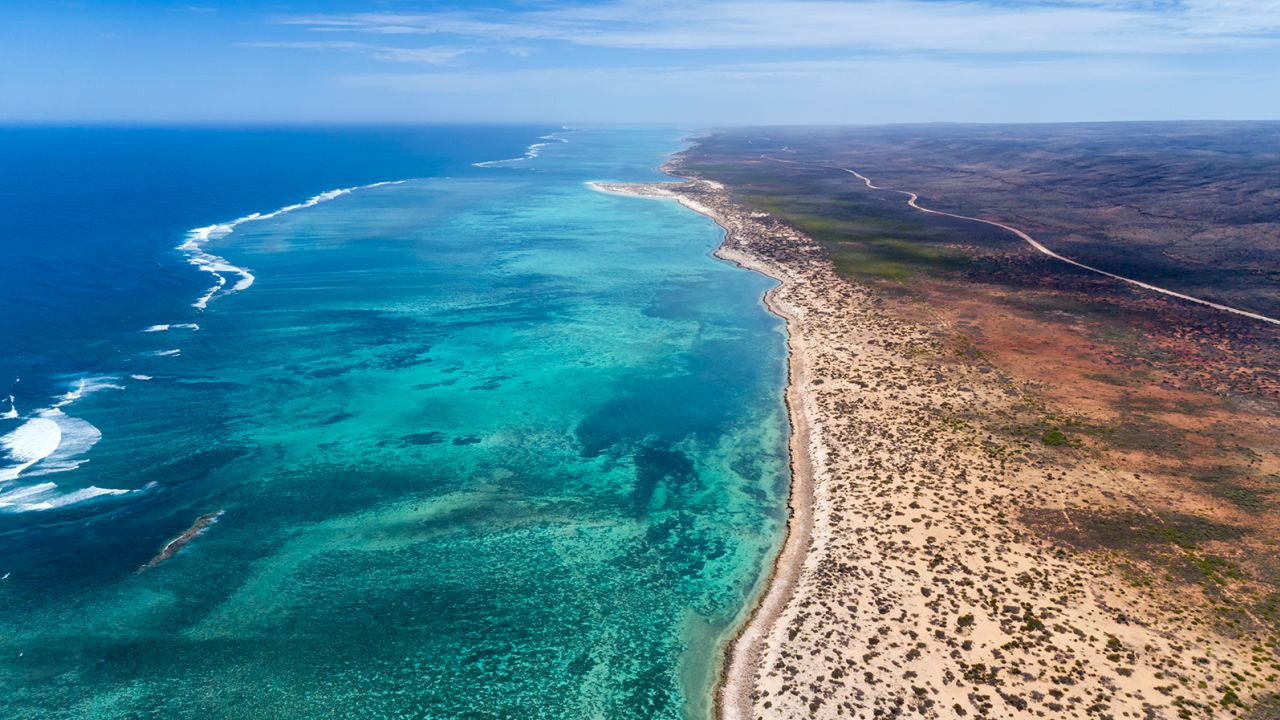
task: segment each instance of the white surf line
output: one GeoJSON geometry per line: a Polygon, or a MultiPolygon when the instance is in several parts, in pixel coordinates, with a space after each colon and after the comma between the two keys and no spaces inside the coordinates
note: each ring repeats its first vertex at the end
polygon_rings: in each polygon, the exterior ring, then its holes
{"type": "MultiPolygon", "coordinates": [[[[325,191],[302,202],[282,207],[267,213],[255,212],[231,221],[192,229],[187,232],[185,241],[176,248],[187,253],[189,263],[215,276],[215,284],[191,306],[203,312],[213,299],[249,288],[256,279],[249,270],[232,264],[224,258],[206,251],[202,248],[211,241],[223,239],[242,224],[275,218],[295,211],[312,207],[355,192],[386,186],[407,183],[410,179],[376,182],[369,184],[325,191]],[[228,278],[222,273],[231,273],[239,276],[240,280],[229,290],[224,289],[228,278]]],[[[159,331],[162,326],[153,326],[145,331],[159,331]]]]}
{"type": "Polygon", "coordinates": [[[1080,262],[1061,255],[1048,248],[1020,229],[1001,222],[932,209],[918,204],[918,194],[913,192],[877,186],[867,177],[849,168],[777,158],[762,154],[761,158],[775,162],[814,166],[848,173],[862,181],[869,189],[898,193],[908,197],[908,206],[925,213],[981,223],[1000,228],[1017,236],[1042,254],[1076,267],[1151,291],[1226,312],[1273,324],[1280,325],[1279,319],[1240,309],[1188,295],[1115,274],[1080,262]]]}
{"type": "Polygon", "coordinates": [[[472,163],[472,167],[485,168],[491,168],[513,163],[529,161],[539,157],[541,148],[551,145],[551,141],[562,143],[567,143],[571,141],[559,136],[576,132],[574,128],[563,126],[561,131],[550,133],[536,138],[547,142],[536,142],[528,146],[524,155],[520,157],[478,162],[472,163]]]}

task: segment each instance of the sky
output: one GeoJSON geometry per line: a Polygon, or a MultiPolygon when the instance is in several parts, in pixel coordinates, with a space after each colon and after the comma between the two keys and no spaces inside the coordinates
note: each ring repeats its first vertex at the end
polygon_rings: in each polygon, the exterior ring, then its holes
{"type": "Polygon", "coordinates": [[[541,122],[695,123],[704,125],[1223,119],[1280,119],[1280,0],[672,0],[404,2],[394,0],[333,2],[221,2],[1,0],[0,5],[0,122],[112,123],[541,122]]]}

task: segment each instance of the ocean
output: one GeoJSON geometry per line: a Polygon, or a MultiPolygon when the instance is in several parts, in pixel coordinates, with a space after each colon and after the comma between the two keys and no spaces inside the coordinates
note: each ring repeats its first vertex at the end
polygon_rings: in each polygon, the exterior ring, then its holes
{"type": "Polygon", "coordinates": [[[317,128],[2,128],[0,134],[0,715],[6,718],[707,718],[724,645],[761,585],[784,529],[787,491],[784,327],[760,302],[771,281],[711,257],[721,232],[712,222],[670,202],[595,193],[586,181],[662,181],[657,166],[683,143],[677,130],[514,126],[402,126],[317,128]]]}

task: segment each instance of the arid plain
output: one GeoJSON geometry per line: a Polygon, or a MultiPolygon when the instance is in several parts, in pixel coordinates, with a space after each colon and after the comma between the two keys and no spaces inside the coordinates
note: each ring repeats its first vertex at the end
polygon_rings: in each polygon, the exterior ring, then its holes
{"type": "Polygon", "coordinates": [[[702,139],[668,166],[685,183],[604,188],[675,199],[716,219],[727,231],[719,256],[780,280],[766,302],[788,322],[790,350],[793,483],[790,533],[766,592],[729,655],[720,695],[721,715],[734,718],[855,717],[1274,717],[1280,710],[1280,527],[1274,512],[1280,492],[1280,331],[1276,290],[1280,124],[1157,124],[976,127],[961,126],[723,131],[702,139]],[[1045,255],[994,222],[1011,227],[1081,265],[1259,316],[1255,319],[1146,289],[1045,255]],[[919,204],[954,216],[923,214],[894,189],[918,194],[919,204]]]}

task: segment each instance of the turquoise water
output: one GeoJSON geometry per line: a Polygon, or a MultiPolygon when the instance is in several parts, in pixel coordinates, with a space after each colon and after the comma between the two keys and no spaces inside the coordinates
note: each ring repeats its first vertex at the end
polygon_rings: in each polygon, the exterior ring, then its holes
{"type": "MultiPolygon", "coordinates": [[[[357,191],[265,220],[247,222],[202,247],[256,277],[251,288],[214,296],[193,327],[141,333],[115,344],[126,372],[91,379],[73,409],[101,432],[79,484],[132,490],[47,513],[20,513],[0,537],[15,553],[1,563],[0,702],[4,717],[421,718],[665,718],[706,716],[724,641],[756,588],[780,537],[786,498],[785,348],[782,325],[759,302],[768,280],[711,258],[719,228],[672,203],[592,192],[586,180],[659,180],[655,167],[679,142],[669,131],[581,130],[541,147],[536,157],[357,191]],[[171,558],[143,571],[137,570],[200,516],[220,511],[217,521],[171,558]]],[[[192,227],[231,218],[192,218],[192,227]]]]}

